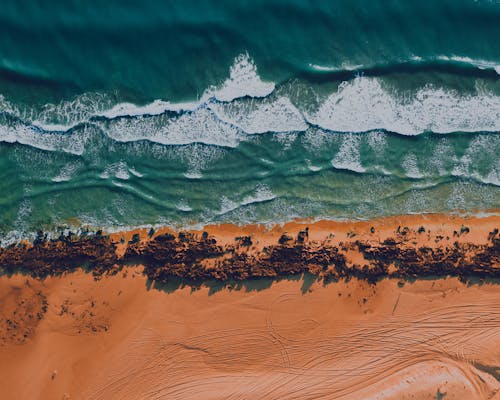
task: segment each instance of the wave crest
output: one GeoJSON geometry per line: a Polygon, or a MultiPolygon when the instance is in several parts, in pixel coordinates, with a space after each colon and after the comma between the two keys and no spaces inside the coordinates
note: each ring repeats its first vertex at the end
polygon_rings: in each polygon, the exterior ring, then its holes
{"type": "Polygon", "coordinates": [[[309,96],[315,97],[317,106],[311,108],[311,100],[293,100],[295,91],[300,91],[292,81],[276,89],[275,83],[263,81],[258,74],[256,65],[247,53],[236,58],[229,70],[229,77],[221,85],[207,88],[199,101],[175,103],[159,99],[147,105],[137,105],[130,103],[116,103],[113,96],[102,94],[84,94],[70,101],[44,105],[41,109],[17,107],[0,96],[0,141],[15,142],[51,151],[63,151],[79,155],[85,150],[86,136],[80,126],[94,125],[113,140],[124,142],[147,140],[165,145],[183,145],[193,143],[201,143],[234,148],[251,134],[304,132],[313,127],[336,132],[369,132],[380,129],[404,135],[416,135],[426,132],[446,133],[459,132],[500,131],[500,96],[480,89],[474,94],[461,94],[453,90],[429,85],[417,91],[400,93],[385,87],[380,78],[359,76],[343,83],[321,101],[311,86],[309,96]]]}

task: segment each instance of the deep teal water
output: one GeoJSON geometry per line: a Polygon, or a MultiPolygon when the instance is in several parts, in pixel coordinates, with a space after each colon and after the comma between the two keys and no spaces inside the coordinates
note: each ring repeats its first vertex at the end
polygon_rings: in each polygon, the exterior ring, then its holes
{"type": "Polygon", "coordinates": [[[403,213],[440,212],[479,212],[500,207],[500,44],[500,0],[347,1],[266,0],[258,1],[50,1],[4,1],[0,7],[0,235],[6,240],[40,229],[82,224],[109,228],[162,223],[178,226],[219,222],[279,222],[297,217],[328,218],[365,218],[403,213]]]}

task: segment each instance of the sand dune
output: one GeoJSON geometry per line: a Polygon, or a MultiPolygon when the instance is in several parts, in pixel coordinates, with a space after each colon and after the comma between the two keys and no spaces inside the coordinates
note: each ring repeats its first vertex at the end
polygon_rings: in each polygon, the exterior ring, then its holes
{"type": "Polygon", "coordinates": [[[173,290],[151,288],[138,267],[115,276],[107,276],[98,281],[81,271],[41,281],[19,275],[0,278],[0,292],[2,296],[0,343],[0,385],[3,399],[392,399],[490,399],[500,395],[500,293],[496,284],[466,285],[456,279],[424,280],[408,283],[385,279],[374,285],[356,279],[326,284],[299,279],[274,282],[270,288],[258,290],[254,281],[243,285],[240,290],[205,288],[193,291],[189,287],[173,290]],[[6,318],[19,324],[16,330],[6,330],[6,318]]]}

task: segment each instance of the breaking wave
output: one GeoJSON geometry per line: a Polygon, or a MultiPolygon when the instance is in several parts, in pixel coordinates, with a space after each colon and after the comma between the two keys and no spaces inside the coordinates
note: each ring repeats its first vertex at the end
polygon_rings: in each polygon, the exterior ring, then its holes
{"type": "MultiPolygon", "coordinates": [[[[14,105],[4,98],[0,98],[0,141],[12,143],[16,142],[41,149],[80,154],[84,151],[88,136],[84,133],[89,125],[96,126],[106,135],[116,141],[127,142],[146,140],[166,145],[183,145],[191,143],[202,143],[228,147],[235,147],[250,134],[303,132],[313,127],[335,132],[367,132],[379,129],[403,135],[417,135],[427,132],[446,134],[456,132],[500,132],[500,96],[480,87],[473,93],[464,94],[450,88],[427,85],[415,91],[397,91],[388,87],[380,77],[359,76],[344,81],[330,94],[321,96],[312,89],[317,106],[311,108],[310,101],[292,100],[292,93],[288,93],[285,87],[261,80],[255,64],[247,53],[236,58],[229,70],[229,78],[220,85],[207,88],[198,101],[175,103],[158,99],[149,104],[116,103],[112,95],[88,93],[58,104],[47,104],[41,107],[22,107],[14,105]]],[[[491,68],[490,64],[477,62],[478,68],[491,68]]],[[[292,92],[296,89],[292,83],[285,86],[292,92]]],[[[461,60],[472,65],[472,60],[461,60]]]]}
{"type": "MultiPolygon", "coordinates": [[[[320,83],[295,79],[284,82],[268,82],[259,76],[256,64],[247,53],[235,58],[225,81],[207,88],[197,101],[176,103],[161,98],[145,105],[119,101],[113,94],[86,93],[68,101],[40,106],[22,106],[0,97],[0,150],[5,152],[0,189],[9,195],[1,211],[0,233],[6,238],[14,238],[37,229],[40,220],[50,226],[65,225],[77,218],[76,225],[88,224],[107,228],[151,224],[187,225],[226,222],[244,223],[285,221],[294,218],[366,218],[392,214],[466,210],[489,210],[498,208],[500,129],[500,96],[479,81],[466,91],[459,91],[450,85],[424,84],[411,89],[398,89],[382,76],[361,75],[362,67],[343,65],[344,71],[355,70],[341,82],[320,83]]],[[[319,75],[333,73],[325,66],[312,66],[319,75]]],[[[444,60],[440,63],[474,63],[470,60],[444,60]]],[[[473,67],[492,70],[493,66],[484,64],[473,67]]]]}

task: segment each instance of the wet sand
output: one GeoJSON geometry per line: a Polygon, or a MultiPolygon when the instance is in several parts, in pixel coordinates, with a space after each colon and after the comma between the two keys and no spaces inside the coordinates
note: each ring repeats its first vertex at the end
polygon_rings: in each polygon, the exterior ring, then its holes
{"type": "MultiPolygon", "coordinates": [[[[0,277],[0,384],[2,399],[382,399],[500,399],[500,289],[495,280],[472,280],[465,283],[456,278],[423,278],[412,281],[384,278],[375,283],[350,277],[327,282],[311,274],[235,282],[205,282],[194,286],[147,280],[142,266],[127,266],[96,276],[78,269],[42,279],[16,273],[0,277]]],[[[363,222],[344,222],[294,223],[268,230],[260,226],[243,227],[225,226],[206,227],[206,231],[221,243],[232,243],[236,236],[250,235],[253,243],[246,251],[258,253],[285,234],[295,237],[308,226],[308,241],[329,239],[334,246],[360,240],[376,244],[391,238],[438,250],[447,246],[482,246],[492,241],[487,237],[500,223],[499,217],[465,219],[451,216],[410,216],[363,222]]],[[[125,254],[135,233],[140,233],[140,247],[164,233],[166,229],[155,232],[150,239],[147,230],[112,235],[118,255],[125,254]]],[[[348,248],[346,255],[349,264],[356,264],[365,256],[348,248]]]]}
{"type": "MultiPolygon", "coordinates": [[[[415,240],[421,245],[428,245],[435,247],[437,243],[441,244],[450,244],[455,241],[482,244],[487,242],[488,232],[500,226],[500,210],[490,210],[492,215],[481,217],[462,217],[457,215],[439,214],[404,215],[358,221],[352,220],[341,221],[329,220],[312,221],[304,220],[298,220],[283,224],[267,226],[262,224],[239,226],[231,224],[225,224],[209,225],[199,230],[190,230],[194,234],[200,235],[205,231],[214,236],[220,241],[228,243],[232,242],[235,237],[248,235],[255,238],[259,248],[274,244],[281,235],[286,234],[295,237],[300,230],[310,227],[309,240],[322,240],[326,237],[330,237],[332,243],[336,243],[366,239],[380,242],[388,238],[394,237],[406,227],[411,231],[411,239],[415,240]],[[460,233],[461,228],[470,228],[468,233],[457,236],[452,234],[455,232],[460,233]],[[415,235],[422,226],[425,230],[425,234],[415,235]],[[438,243],[436,237],[441,237],[438,243]]],[[[144,240],[149,240],[149,229],[145,228],[110,234],[111,238],[118,243],[118,252],[123,254],[128,243],[136,233],[144,240]],[[119,243],[122,238],[124,243],[119,243]]],[[[154,231],[154,236],[169,233],[175,234],[178,232],[166,227],[154,231]]],[[[410,235],[405,238],[410,239],[410,235]]]]}

